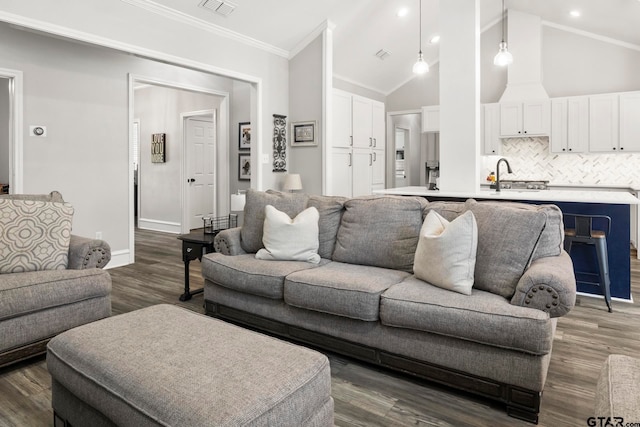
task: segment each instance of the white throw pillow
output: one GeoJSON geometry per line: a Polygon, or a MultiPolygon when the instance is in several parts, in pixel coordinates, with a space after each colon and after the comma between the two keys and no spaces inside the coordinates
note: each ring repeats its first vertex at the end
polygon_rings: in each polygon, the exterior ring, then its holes
{"type": "Polygon", "coordinates": [[[421,229],[414,260],[414,273],[416,277],[433,285],[467,295],[471,295],[471,291],[474,281],[474,274],[477,248],[478,232],[476,221],[472,211],[466,212],[450,222],[433,210],[428,213],[421,229]]]}
{"type": "Polygon", "coordinates": [[[271,205],[265,205],[265,218],[263,232],[263,243],[265,247],[256,253],[256,258],[266,260],[287,260],[311,262],[316,264],[320,262],[321,258],[318,254],[319,242],[319,211],[314,207],[310,207],[299,213],[293,220],[285,213],[278,210],[271,205]]]}

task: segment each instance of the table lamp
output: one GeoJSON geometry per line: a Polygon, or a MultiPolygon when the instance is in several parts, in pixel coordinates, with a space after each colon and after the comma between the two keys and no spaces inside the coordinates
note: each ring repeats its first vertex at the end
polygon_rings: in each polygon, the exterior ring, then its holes
{"type": "Polygon", "coordinates": [[[294,192],[294,191],[302,189],[302,184],[300,174],[286,174],[285,177],[283,188],[284,191],[294,192]]]}

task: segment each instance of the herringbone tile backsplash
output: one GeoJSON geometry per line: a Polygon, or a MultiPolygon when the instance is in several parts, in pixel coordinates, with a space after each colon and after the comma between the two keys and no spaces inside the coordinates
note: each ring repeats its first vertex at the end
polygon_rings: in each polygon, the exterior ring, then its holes
{"type": "MultiPolygon", "coordinates": [[[[512,180],[531,180],[536,179],[547,180],[552,184],[571,184],[628,186],[640,189],[640,153],[608,154],[558,154],[549,152],[549,140],[546,136],[536,138],[514,138],[502,140],[502,156],[508,159],[514,174],[506,174],[505,170],[501,167],[501,178],[512,180]]],[[[495,170],[495,156],[490,156],[482,163],[485,169],[482,173],[489,172],[495,170]]]]}

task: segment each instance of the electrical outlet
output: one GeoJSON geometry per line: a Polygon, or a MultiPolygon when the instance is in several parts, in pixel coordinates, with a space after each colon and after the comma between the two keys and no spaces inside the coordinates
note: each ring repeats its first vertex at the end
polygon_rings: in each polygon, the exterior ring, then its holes
{"type": "Polygon", "coordinates": [[[101,231],[97,231],[95,234],[95,238],[99,240],[102,240],[102,233],[101,231]]]}
{"type": "Polygon", "coordinates": [[[262,154],[262,163],[264,164],[268,164],[269,162],[269,154],[262,154]]]}

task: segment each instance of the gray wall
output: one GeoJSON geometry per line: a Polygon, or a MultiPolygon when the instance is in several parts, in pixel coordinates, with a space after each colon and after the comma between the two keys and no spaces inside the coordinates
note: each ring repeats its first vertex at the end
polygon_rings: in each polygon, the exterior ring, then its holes
{"type": "Polygon", "coordinates": [[[289,173],[297,173],[301,175],[303,191],[310,194],[322,194],[322,109],[323,65],[322,61],[323,43],[323,38],[321,34],[299,53],[289,61],[289,103],[290,113],[287,119],[288,159],[287,169],[289,173]],[[316,134],[317,146],[307,146],[291,148],[291,123],[301,121],[311,121],[316,120],[316,134]]]}
{"type": "Polygon", "coordinates": [[[10,106],[9,79],[0,77],[0,184],[8,184],[10,180],[9,140],[10,134],[9,126],[10,114],[10,106]]]}
{"type": "MultiPolygon", "coordinates": [[[[182,209],[180,197],[181,186],[185,183],[179,178],[183,159],[183,139],[180,116],[181,113],[215,109],[219,120],[221,97],[158,86],[146,86],[135,91],[134,102],[134,117],[140,120],[140,137],[139,158],[140,179],[138,189],[141,201],[139,215],[140,220],[149,220],[180,224],[182,220],[182,209]],[[166,133],[166,163],[151,163],[151,135],[156,133],[166,133]]],[[[217,141],[223,144],[228,141],[217,141]]],[[[228,174],[228,166],[224,172],[228,174]]]]}
{"type": "Polygon", "coordinates": [[[91,237],[99,230],[116,253],[129,250],[129,239],[128,86],[128,72],[214,90],[231,91],[232,85],[231,79],[160,63],[107,49],[45,36],[15,29],[5,24],[0,24],[0,67],[24,71],[24,193],[45,193],[55,190],[61,191],[65,199],[74,205],[74,233],[91,237]],[[28,125],[47,125],[48,136],[43,138],[27,136],[28,125]]]}
{"type": "MultiPolygon", "coordinates": [[[[229,170],[230,194],[234,194],[239,190],[246,191],[250,186],[250,181],[238,180],[239,158],[240,153],[238,140],[239,136],[239,123],[244,122],[250,122],[251,106],[251,86],[247,83],[239,81],[234,81],[232,89],[231,99],[230,140],[230,166],[229,170]]],[[[251,152],[243,150],[242,152],[251,152]]],[[[255,150],[252,147],[251,151],[255,150]]]]}

